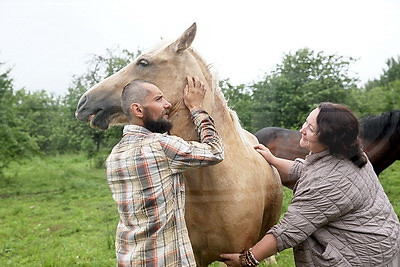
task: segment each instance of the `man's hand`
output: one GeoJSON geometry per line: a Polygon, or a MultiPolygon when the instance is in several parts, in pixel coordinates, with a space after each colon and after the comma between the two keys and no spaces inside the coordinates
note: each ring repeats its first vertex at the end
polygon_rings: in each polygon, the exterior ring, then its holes
{"type": "Polygon", "coordinates": [[[189,110],[190,111],[194,110],[192,109],[197,109],[202,108],[202,104],[205,96],[206,89],[203,83],[199,81],[198,77],[193,77],[187,76],[187,84],[185,88],[184,89],[184,98],[183,96],[184,103],[189,110]]]}

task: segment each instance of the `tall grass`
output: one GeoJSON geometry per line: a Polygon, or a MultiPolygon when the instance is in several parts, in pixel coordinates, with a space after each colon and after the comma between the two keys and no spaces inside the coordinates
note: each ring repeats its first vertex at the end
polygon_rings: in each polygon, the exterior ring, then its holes
{"type": "MultiPolygon", "coordinates": [[[[42,158],[36,158],[23,164],[13,164],[5,171],[6,177],[0,179],[0,266],[114,266],[116,262],[114,249],[115,231],[118,220],[118,214],[106,182],[104,167],[98,168],[104,160],[104,155],[94,159],[88,159],[83,155],[63,155],[54,157],[42,158]]],[[[400,160],[381,174],[380,179],[397,213],[400,214],[400,160]]],[[[294,266],[292,250],[287,250],[276,256],[278,264],[270,264],[274,266],[294,266]]],[[[286,210],[292,195],[291,190],[285,189],[284,198],[283,213],[286,210]]],[[[267,266],[264,261],[261,266],[267,266]]]]}

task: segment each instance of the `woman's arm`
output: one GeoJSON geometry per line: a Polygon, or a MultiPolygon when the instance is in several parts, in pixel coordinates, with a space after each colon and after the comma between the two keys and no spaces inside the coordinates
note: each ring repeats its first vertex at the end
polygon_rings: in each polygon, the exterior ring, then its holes
{"type": "Polygon", "coordinates": [[[268,148],[261,144],[259,144],[253,147],[258,152],[272,165],[276,167],[280,175],[282,183],[283,184],[288,187],[292,189],[296,181],[289,181],[289,177],[288,174],[290,169],[294,162],[294,161],[289,160],[281,158],[274,156],[268,148]]]}

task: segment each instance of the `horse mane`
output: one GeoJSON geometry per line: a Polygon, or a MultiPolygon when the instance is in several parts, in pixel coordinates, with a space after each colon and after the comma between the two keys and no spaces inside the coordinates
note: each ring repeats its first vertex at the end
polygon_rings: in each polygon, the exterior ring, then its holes
{"type": "Polygon", "coordinates": [[[390,110],[392,111],[385,112],[380,115],[371,115],[360,119],[360,137],[366,140],[371,140],[371,141],[375,140],[380,139],[386,136],[390,136],[394,135],[397,131],[400,135],[400,110],[390,110]]]}
{"type": "Polygon", "coordinates": [[[210,78],[212,88],[211,89],[214,94],[214,96],[218,98],[221,102],[223,108],[228,110],[229,116],[233,123],[235,129],[238,134],[243,142],[248,145],[253,145],[245,134],[245,131],[242,126],[239,118],[236,112],[229,107],[226,99],[218,83],[219,79],[218,78],[217,72],[213,64],[206,63],[204,59],[193,47],[189,47],[191,53],[199,63],[206,78],[210,78]]]}

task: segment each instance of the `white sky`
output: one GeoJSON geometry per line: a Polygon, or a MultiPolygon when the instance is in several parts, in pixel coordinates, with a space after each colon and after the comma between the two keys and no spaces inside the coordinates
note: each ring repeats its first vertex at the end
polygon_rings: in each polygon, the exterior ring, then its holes
{"type": "Polygon", "coordinates": [[[364,82],[370,79],[378,78],[388,58],[400,56],[400,0],[249,0],[245,1],[221,0],[158,0],[34,0],[0,0],[0,62],[5,62],[7,67],[11,67],[16,90],[24,87],[30,91],[43,89],[61,95],[65,94],[74,74],[79,75],[86,71],[86,63],[92,54],[104,54],[107,48],[125,48],[135,52],[137,49],[146,50],[158,42],[161,38],[174,39],[180,36],[193,22],[197,22],[197,35],[193,45],[208,62],[215,65],[221,79],[229,77],[232,84],[249,83],[259,80],[281,62],[284,54],[306,47],[318,52],[354,57],[360,60],[350,68],[364,82]]]}

